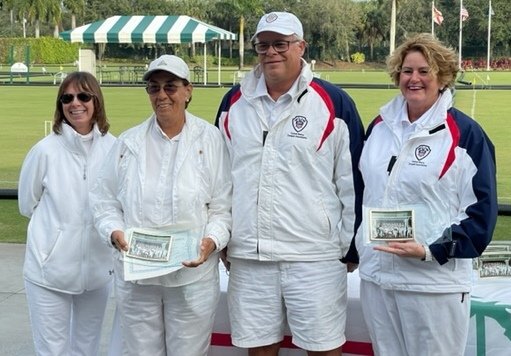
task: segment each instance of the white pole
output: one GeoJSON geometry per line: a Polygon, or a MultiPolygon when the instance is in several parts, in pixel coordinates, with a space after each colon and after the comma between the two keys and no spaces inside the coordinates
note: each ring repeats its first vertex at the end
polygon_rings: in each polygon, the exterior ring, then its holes
{"type": "Polygon", "coordinates": [[[206,51],[207,51],[206,42],[204,42],[203,51],[204,55],[203,66],[203,73],[204,85],[208,84],[207,83],[207,68],[206,51]]]}
{"type": "Polygon", "coordinates": [[[459,26],[459,68],[462,69],[462,25],[462,16],[463,0],[460,0],[459,20],[460,25],[459,26]]]}
{"type": "Polygon", "coordinates": [[[218,60],[218,85],[222,84],[221,83],[221,45],[221,41],[220,38],[217,42],[217,46],[218,60]]]}
{"type": "Polygon", "coordinates": [[[492,11],[491,0],[489,0],[488,17],[488,29],[487,48],[487,66],[486,70],[489,71],[490,69],[490,49],[491,29],[491,23],[492,11]]]}
{"type": "Polygon", "coordinates": [[[435,17],[434,12],[434,1],[432,1],[431,8],[431,33],[434,38],[434,15],[435,17]]]}
{"type": "Polygon", "coordinates": [[[390,53],[391,55],[394,51],[395,46],[396,28],[396,0],[392,0],[391,19],[390,38],[390,53]]]}

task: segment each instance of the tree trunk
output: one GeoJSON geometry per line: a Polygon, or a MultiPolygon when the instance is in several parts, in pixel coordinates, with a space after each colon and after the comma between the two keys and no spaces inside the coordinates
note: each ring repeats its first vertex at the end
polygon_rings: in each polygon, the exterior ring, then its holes
{"type": "Polygon", "coordinates": [[[35,38],[39,38],[40,36],[40,23],[39,19],[36,19],[35,24],[35,38]]]}

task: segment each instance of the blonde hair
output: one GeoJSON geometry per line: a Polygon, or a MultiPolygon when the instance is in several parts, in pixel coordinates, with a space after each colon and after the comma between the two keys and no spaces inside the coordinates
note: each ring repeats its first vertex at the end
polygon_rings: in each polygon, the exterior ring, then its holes
{"type": "Polygon", "coordinates": [[[387,69],[395,85],[399,85],[400,74],[402,65],[406,56],[411,52],[419,52],[424,56],[430,68],[432,74],[436,76],[441,87],[445,88],[454,86],[457,73],[459,69],[456,53],[453,49],[447,47],[429,33],[421,33],[409,38],[394,51],[387,59],[387,69]]]}

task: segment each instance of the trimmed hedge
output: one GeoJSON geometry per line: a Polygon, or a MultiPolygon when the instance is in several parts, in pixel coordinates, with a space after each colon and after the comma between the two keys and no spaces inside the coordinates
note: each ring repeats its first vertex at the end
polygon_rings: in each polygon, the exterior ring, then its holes
{"type": "Polygon", "coordinates": [[[79,48],[84,44],[71,43],[52,37],[41,37],[39,38],[0,38],[0,63],[5,63],[10,65],[16,62],[26,62],[26,48],[29,48],[30,64],[40,64],[47,63],[60,64],[71,63],[78,59],[79,48]]]}

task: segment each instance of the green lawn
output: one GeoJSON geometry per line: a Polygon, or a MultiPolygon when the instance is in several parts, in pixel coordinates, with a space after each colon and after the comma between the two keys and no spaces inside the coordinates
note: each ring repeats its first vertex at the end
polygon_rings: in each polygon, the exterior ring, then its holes
{"type": "MultiPolygon", "coordinates": [[[[20,166],[28,150],[45,135],[45,121],[51,121],[53,116],[57,86],[0,86],[0,96],[2,104],[0,111],[0,148],[2,155],[0,162],[0,188],[16,188],[20,166]]],[[[458,90],[455,97],[457,107],[476,119],[481,124],[496,146],[499,203],[511,204],[511,139],[511,126],[509,122],[509,103],[511,99],[511,91],[499,90],[458,90]]],[[[145,91],[141,87],[104,87],[107,113],[111,124],[111,132],[116,135],[144,120],[152,111],[145,91]]],[[[381,89],[346,89],[356,103],[362,119],[366,125],[377,114],[378,108],[398,93],[396,89],[385,90],[381,89]]],[[[27,222],[17,214],[16,201],[0,200],[0,241],[23,241],[27,222]]],[[[191,112],[213,122],[221,98],[229,88],[195,88],[192,102],[189,108],[191,112]]],[[[388,76],[382,72],[335,72],[335,75],[354,82],[365,80],[388,83],[388,76]]],[[[495,239],[508,239],[511,228],[511,217],[500,217],[495,239]]],[[[511,84],[511,73],[503,72],[489,73],[496,78],[503,83],[511,84]]],[[[323,79],[327,75],[322,72],[323,79]]],[[[336,78],[334,82],[342,81],[336,78]]]]}

